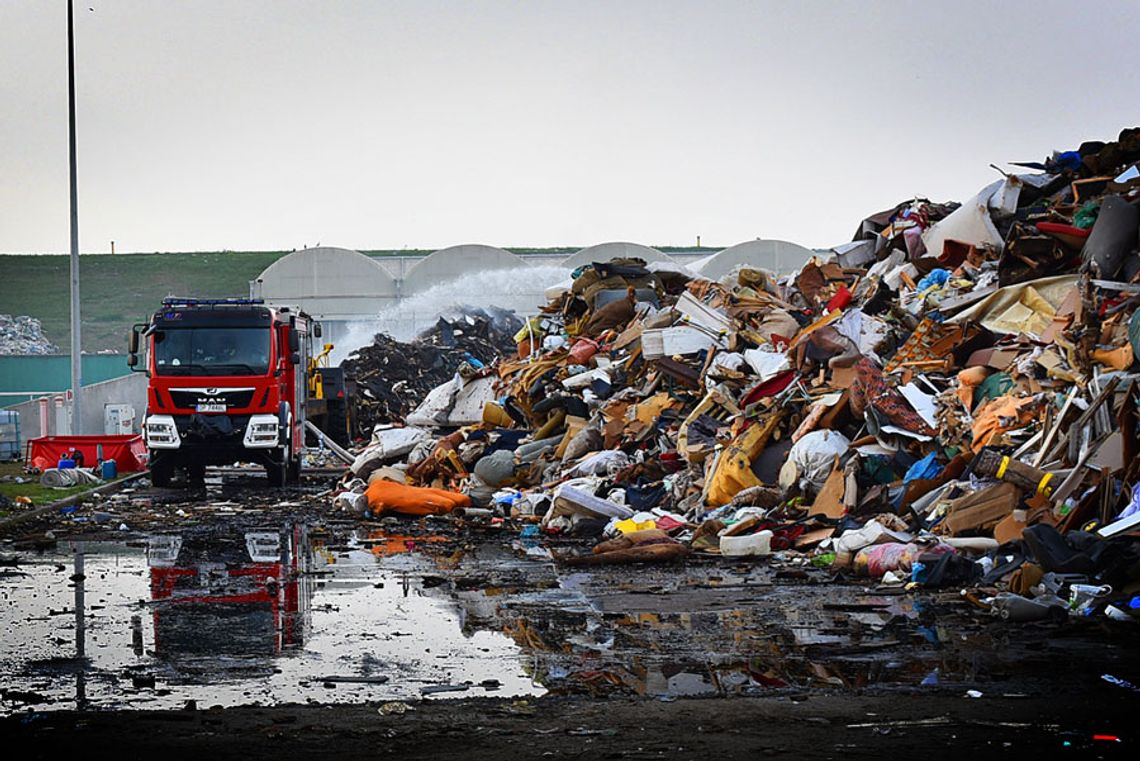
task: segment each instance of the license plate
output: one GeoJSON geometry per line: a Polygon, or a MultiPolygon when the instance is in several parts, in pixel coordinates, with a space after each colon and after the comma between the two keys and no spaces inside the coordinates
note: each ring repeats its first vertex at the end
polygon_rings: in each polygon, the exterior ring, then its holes
{"type": "Polygon", "coordinates": [[[226,412],[226,404],[210,403],[208,404],[196,404],[196,411],[200,413],[211,413],[226,412]]]}

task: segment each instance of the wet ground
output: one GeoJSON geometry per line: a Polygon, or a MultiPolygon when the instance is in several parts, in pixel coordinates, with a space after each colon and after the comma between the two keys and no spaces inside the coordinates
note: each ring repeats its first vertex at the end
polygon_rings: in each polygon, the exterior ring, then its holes
{"type": "MultiPolygon", "coordinates": [[[[696,556],[676,565],[572,569],[550,559],[567,544],[521,535],[520,528],[483,519],[363,522],[352,516],[329,514],[314,491],[259,495],[253,510],[239,485],[215,481],[202,493],[137,492],[97,528],[80,521],[51,527],[52,537],[5,544],[0,579],[0,713],[13,718],[131,711],[227,708],[346,704],[399,713],[419,705],[467,705],[474,698],[499,698],[492,714],[524,717],[551,706],[570,715],[631,698],[688,706],[693,698],[736,698],[725,711],[743,711],[757,699],[783,705],[821,698],[928,704],[932,716],[971,701],[997,701],[1014,713],[1056,703],[1058,694],[1134,706],[1140,693],[1120,683],[1140,684],[1140,644],[1129,624],[1072,620],[1062,624],[1006,624],[971,607],[956,593],[918,595],[881,589],[788,559],[741,563],[696,556]]],[[[1054,738],[1063,728],[1037,727],[1054,738]]]]}
{"type": "Polygon", "coordinates": [[[67,757],[165,759],[238,758],[249,760],[292,758],[509,759],[535,758],[634,759],[822,759],[1135,758],[1136,746],[1130,727],[1136,704],[1101,695],[1100,702],[1041,701],[1006,698],[965,699],[937,694],[915,699],[882,696],[817,694],[812,696],[718,699],[681,698],[671,701],[619,698],[605,700],[550,697],[529,701],[486,698],[424,701],[417,704],[264,707],[189,711],[47,712],[0,719],[0,735],[21,743],[21,759],[55,759],[67,757]]]}
{"type": "Polygon", "coordinates": [[[519,650],[511,639],[496,631],[463,631],[461,606],[424,588],[424,578],[433,578],[434,565],[421,554],[404,551],[387,555],[389,540],[289,524],[276,531],[265,526],[199,530],[123,542],[71,541],[50,552],[24,559],[7,571],[0,595],[4,635],[0,648],[4,703],[31,702],[69,707],[181,707],[190,699],[204,706],[318,701],[337,702],[420,697],[422,691],[450,689],[503,690],[509,694],[536,695],[544,691],[524,673],[519,650]]]}

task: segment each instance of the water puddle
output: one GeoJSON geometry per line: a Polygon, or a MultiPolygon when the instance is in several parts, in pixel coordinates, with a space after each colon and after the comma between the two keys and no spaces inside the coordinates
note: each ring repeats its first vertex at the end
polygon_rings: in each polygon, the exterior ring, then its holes
{"type": "Polygon", "coordinates": [[[1119,672],[1136,659],[1136,642],[1084,626],[1008,625],[972,611],[954,594],[878,594],[857,583],[838,583],[822,571],[793,575],[767,564],[726,565],[695,560],[680,565],[565,569],[513,542],[511,531],[441,521],[391,522],[381,530],[319,523],[246,524],[214,518],[204,527],[153,534],[131,542],[74,542],[0,567],[0,712],[37,708],[179,708],[193,700],[198,706],[410,700],[427,697],[566,695],[725,696],[822,689],[1046,692],[1055,679],[1119,672]]]}
{"type": "Polygon", "coordinates": [[[464,629],[463,606],[432,589],[439,570],[433,558],[416,550],[443,538],[330,532],[293,523],[282,527],[214,528],[155,535],[133,542],[71,542],[46,555],[25,556],[0,579],[0,704],[6,712],[25,705],[59,708],[98,707],[181,708],[190,700],[199,706],[411,699],[426,694],[533,696],[545,691],[527,676],[522,651],[511,639],[496,631],[464,629]]]}
{"type": "Polygon", "coordinates": [[[1017,691],[1039,689],[1060,652],[1088,652],[1092,644],[1116,661],[1130,659],[1135,646],[1107,645],[1098,633],[1071,629],[1019,627],[1012,631],[987,617],[974,615],[955,596],[877,595],[860,586],[815,579],[802,583],[781,582],[778,570],[758,565],[737,570],[713,567],[607,569],[561,575],[551,585],[497,598],[492,605],[484,592],[465,602],[469,610],[483,610],[481,625],[507,632],[532,659],[533,677],[554,694],[626,694],[661,698],[771,694],[775,690],[960,690],[973,689],[1017,691]]]}

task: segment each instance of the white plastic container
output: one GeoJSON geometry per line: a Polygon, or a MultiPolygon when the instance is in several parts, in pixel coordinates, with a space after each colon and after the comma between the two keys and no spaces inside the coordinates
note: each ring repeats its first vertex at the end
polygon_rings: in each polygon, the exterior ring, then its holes
{"type": "Polygon", "coordinates": [[[764,556],[771,554],[771,540],[773,536],[773,532],[769,530],[763,530],[755,534],[736,536],[720,536],[720,550],[722,556],[731,557],[764,556]]]}

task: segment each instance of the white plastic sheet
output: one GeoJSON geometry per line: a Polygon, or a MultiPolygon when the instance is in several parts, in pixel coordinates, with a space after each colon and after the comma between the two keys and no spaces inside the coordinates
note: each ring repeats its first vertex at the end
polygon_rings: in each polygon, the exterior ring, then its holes
{"type": "Polygon", "coordinates": [[[817,490],[822,488],[833,468],[835,459],[847,451],[850,441],[845,435],[833,430],[821,430],[808,433],[792,446],[788,453],[787,462],[793,464],[801,484],[807,482],[817,490]]]}
{"type": "Polygon", "coordinates": [[[785,353],[779,352],[765,351],[761,349],[751,349],[744,352],[744,359],[754,371],[763,380],[767,380],[790,368],[790,363],[785,353]]]}
{"type": "Polygon", "coordinates": [[[992,220],[990,210],[990,201],[1000,192],[999,208],[1004,208],[1012,194],[1015,209],[1017,196],[1011,191],[1006,191],[1007,181],[999,181],[984,188],[976,195],[952,213],[932,226],[923,233],[922,239],[929,255],[934,257],[941,256],[946,240],[954,240],[972,244],[979,247],[987,246],[1000,251],[1003,245],[1003,239],[992,220]]]}

